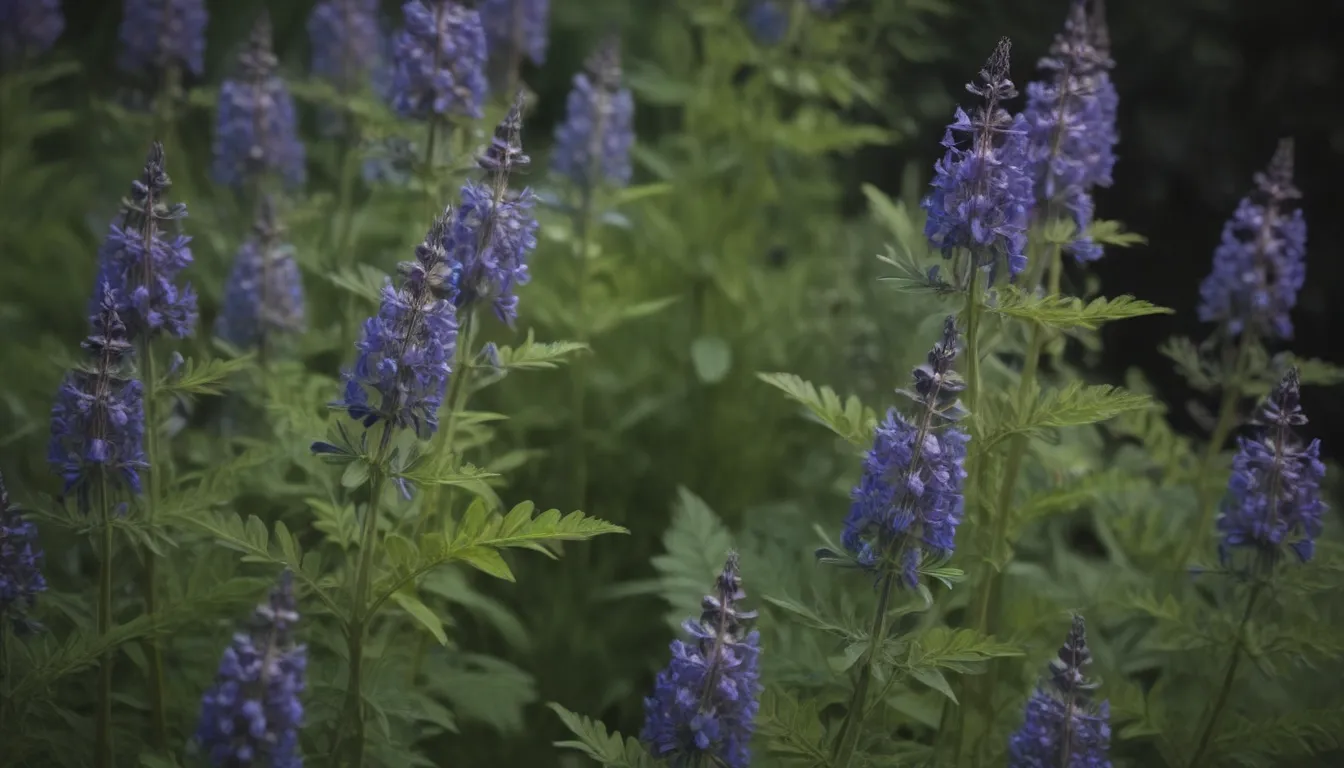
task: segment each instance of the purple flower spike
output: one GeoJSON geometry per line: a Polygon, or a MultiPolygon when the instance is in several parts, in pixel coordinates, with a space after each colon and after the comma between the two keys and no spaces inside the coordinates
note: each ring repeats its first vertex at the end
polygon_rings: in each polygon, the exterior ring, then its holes
{"type": "Polygon", "coordinates": [[[453,303],[448,299],[450,270],[442,243],[449,226],[448,212],[435,220],[423,243],[416,248],[415,260],[398,265],[403,281],[398,289],[387,280],[378,314],[366,320],[354,368],[345,374],[344,397],[332,406],[345,410],[367,428],[382,420],[395,428],[412,428],[422,439],[431,436],[438,427],[437,413],[443,399],[456,346],[458,328],[453,303]]]}
{"type": "Polygon", "coordinates": [[[1250,196],[1242,199],[1232,218],[1225,224],[1220,245],[1215,249],[1212,271],[1201,284],[1198,311],[1201,321],[1223,323],[1234,338],[1248,331],[1262,338],[1292,339],[1293,327],[1290,315],[1305,280],[1306,225],[1301,209],[1289,209],[1290,202],[1302,196],[1293,183],[1293,141],[1285,138],[1280,142],[1267,170],[1254,176],[1256,188],[1250,196]]]}
{"type": "Polygon", "coordinates": [[[8,62],[40,54],[51,48],[64,31],[65,23],[60,0],[0,0],[0,62],[8,62]]]}
{"type": "Polygon", "coordinates": [[[508,51],[510,56],[525,57],[537,65],[544,64],[547,50],[550,9],[550,0],[482,0],[478,6],[491,52],[508,51]]]}
{"type": "Polygon", "coordinates": [[[992,282],[1001,262],[1006,262],[1011,277],[1026,269],[1026,227],[1033,196],[1031,178],[1026,171],[1026,122],[1021,115],[1012,116],[1001,105],[1018,94],[1008,75],[1010,43],[1004,38],[979,74],[984,85],[968,84],[967,90],[983,99],[983,105],[969,115],[959,107],[941,143],[946,149],[945,156],[936,163],[932,194],[921,204],[928,214],[925,233],[931,245],[949,259],[962,249],[970,252],[975,267],[988,268],[992,282]],[[962,148],[958,135],[969,137],[969,147],[962,148]]]}
{"type": "Polygon", "coordinates": [[[24,519],[18,506],[11,503],[2,476],[0,476],[0,622],[7,621],[19,631],[26,631],[31,625],[24,615],[35,606],[37,595],[48,588],[41,570],[44,556],[38,540],[37,525],[24,519]]]}
{"type": "Polygon", "coordinates": [[[1029,170],[1035,182],[1037,204],[1047,216],[1070,212],[1078,233],[1067,249],[1081,263],[1101,258],[1102,249],[1087,234],[1094,208],[1090,189],[1103,179],[1109,185],[1109,170],[1114,161],[1111,137],[1115,115],[1107,113],[1102,101],[1100,76],[1109,62],[1095,47],[1085,0],[1073,0],[1063,32],[1056,36],[1049,53],[1037,64],[1046,77],[1027,86],[1027,104],[1024,114],[1028,127],[1029,170]]]}
{"type": "Polygon", "coordinates": [[[1108,756],[1110,736],[1108,701],[1095,706],[1090,701],[1097,684],[1084,677],[1083,668],[1091,662],[1091,655],[1086,643],[1085,624],[1081,616],[1075,616],[1069,633],[1056,659],[1050,663],[1050,678],[1042,682],[1028,700],[1024,724],[1010,737],[1008,768],[1109,768],[1112,764],[1108,756]]]}
{"type": "Polygon", "coordinates": [[[927,363],[913,370],[915,389],[900,391],[919,405],[913,422],[892,407],[876,430],[874,445],[866,456],[862,478],[852,493],[853,502],[842,532],[842,543],[864,568],[875,570],[899,567],[904,585],[912,590],[919,586],[919,570],[924,558],[947,559],[955,548],[955,533],[963,514],[964,461],[970,436],[960,428],[948,426],[965,415],[956,394],[966,386],[951,366],[957,354],[958,335],[954,316],[945,320],[943,337],[930,351],[927,363]]]}
{"type": "Polygon", "coordinates": [[[268,602],[257,607],[247,631],[235,634],[231,645],[224,651],[213,686],[204,694],[196,739],[212,765],[218,768],[240,768],[244,766],[264,766],[268,768],[302,768],[303,762],[297,737],[303,724],[304,708],[299,696],[305,691],[306,647],[295,642],[294,628],[299,618],[290,575],[287,570],[271,593],[268,602]]]}
{"type": "Polygon", "coordinates": [[[105,284],[100,292],[102,302],[91,319],[92,333],[81,345],[91,359],[88,364],[69,373],[59,387],[51,415],[51,433],[48,454],[49,463],[62,478],[64,493],[75,491],[82,511],[91,512],[91,493],[101,472],[111,488],[122,486],[137,494],[141,491],[140,471],[148,466],[143,450],[145,425],[142,384],[129,376],[129,362],[133,348],[117,310],[118,293],[105,284]]]}
{"type": "Polygon", "coordinates": [[[487,55],[485,34],[479,13],[449,0],[412,0],[403,5],[404,27],[395,40],[393,78],[391,90],[393,108],[403,117],[426,118],[432,115],[480,119],[487,86],[485,71],[487,55]]]}
{"type": "Polygon", "coordinates": [[[165,223],[183,220],[187,215],[186,206],[180,203],[168,204],[165,198],[171,184],[162,145],[156,142],[151,148],[140,179],[133,182],[131,193],[124,202],[121,222],[112,225],[99,253],[99,273],[91,307],[94,314],[103,303],[105,287],[115,291],[115,308],[132,339],[149,339],[164,334],[182,339],[193,332],[197,318],[196,296],[190,284],[179,285],[175,282],[180,272],[193,262],[188,236],[166,233],[165,223]]]}
{"type": "Polygon", "coordinates": [[[268,195],[262,199],[254,226],[254,234],[238,251],[225,291],[223,311],[217,320],[216,335],[242,349],[256,346],[277,335],[298,333],[303,330],[305,321],[303,288],[301,275],[294,257],[293,247],[283,241],[284,230],[278,219],[274,199],[268,195]]]}
{"type": "Polygon", "coordinates": [[[239,73],[235,78],[224,81],[220,88],[213,151],[213,176],[218,183],[240,190],[255,184],[262,175],[275,172],[290,186],[300,186],[306,178],[304,146],[298,136],[294,103],[286,85],[276,73],[278,61],[272,49],[272,30],[269,16],[263,11],[254,25],[247,48],[238,58],[239,73]]]}
{"type": "Polygon", "coordinates": [[[513,290],[530,279],[526,258],[536,246],[537,221],[533,212],[536,197],[528,187],[516,192],[508,188],[511,174],[525,169],[531,159],[522,151],[521,136],[523,97],[519,95],[510,111],[496,129],[490,145],[477,161],[486,174],[484,182],[469,181],[461,188],[461,201],[445,234],[444,247],[451,270],[451,299],[459,310],[490,300],[499,319],[511,324],[517,313],[518,299],[513,290]]]}
{"type": "Polygon", "coordinates": [[[204,73],[205,32],[208,16],[204,0],[126,0],[119,32],[122,46],[118,59],[118,66],[123,72],[147,74],[160,77],[171,68],[180,68],[198,77],[204,73]]]}
{"type": "Polygon", "coordinates": [[[619,43],[615,38],[606,41],[587,61],[587,72],[576,75],[566,105],[566,119],[556,130],[556,145],[552,162],[555,171],[580,187],[604,182],[616,186],[628,185],[631,175],[630,152],[634,142],[633,118],[634,102],[630,90],[621,86],[622,74],[619,43]]]}
{"type": "Polygon", "coordinates": [[[773,46],[779,44],[787,33],[789,25],[789,17],[787,9],[777,0],[756,0],[745,10],[744,23],[754,39],[763,46],[773,46]]]}
{"type": "Polygon", "coordinates": [[[1293,429],[1308,423],[1299,403],[1300,391],[1299,373],[1291,367],[1255,414],[1252,424],[1260,429],[1260,435],[1240,438],[1226,497],[1216,525],[1222,536],[1219,553],[1224,564],[1229,564],[1236,550],[1249,550],[1262,566],[1273,566],[1288,549],[1303,563],[1314,555],[1314,540],[1321,533],[1326,505],[1321,499],[1320,486],[1326,470],[1320,459],[1320,440],[1304,444],[1293,429]]]}
{"type": "Polygon", "coordinates": [[[682,625],[689,638],[671,642],[672,661],[657,677],[653,694],[645,699],[645,721],[640,738],[655,758],[666,760],[673,766],[711,765],[727,768],[747,768],[751,758],[749,747],[761,689],[759,681],[759,634],[745,625],[757,615],[738,606],[744,598],[736,554],[730,553],[713,594],[705,596],[700,619],[689,619],[682,625]]]}
{"type": "Polygon", "coordinates": [[[384,45],[377,22],[378,0],[327,0],[315,6],[308,19],[307,28],[312,47],[311,67],[313,74],[331,83],[343,91],[348,91],[371,79],[384,45]]]}

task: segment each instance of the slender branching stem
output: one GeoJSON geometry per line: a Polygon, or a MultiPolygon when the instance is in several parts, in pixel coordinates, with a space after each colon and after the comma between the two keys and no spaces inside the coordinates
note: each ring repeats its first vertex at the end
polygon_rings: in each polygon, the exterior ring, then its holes
{"type": "Polygon", "coordinates": [[[881,578],[881,585],[867,648],[849,704],[843,724],[834,744],[831,764],[832,768],[848,768],[854,756],[861,734],[870,684],[872,679],[874,662],[885,640],[887,614],[896,575],[888,570],[881,578]]]}
{"type": "Polygon", "coordinates": [[[364,641],[372,617],[366,614],[374,561],[378,543],[377,530],[380,505],[387,473],[388,450],[393,432],[391,425],[384,424],[379,446],[370,467],[370,493],[360,539],[360,557],[356,571],[353,597],[347,632],[349,655],[349,670],[344,717],[350,740],[349,765],[353,768],[362,768],[366,738],[366,731],[362,708],[362,685],[364,641]]]}
{"type": "MultiPolygon", "coordinates": [[[[146,425],[146,449],[149,466],[145,470],[144,512],[147,524],[153,525],[156,517],[156,506],[160,491],[161,465],[162,458],[158,443],[159,422],[157,405],[158,373],[151,343],[145,338],[140,345],[139,353],[144,369],[144,401],[146,425]]],[[[156,637],[149,637],[143,643],[149,662],[149,689],[152,723],[153,743],[156,749],[165,750],[168,744],[165,669],[161,643],[156,637]]],[[[146,546],[143,550],[142,595],[146,617],[154,617],[157,612],[157,555],[146,546]]]]}
{"type": "MultiPolygon", "coordinates": [[[[98,528],[101,535],[98,609],[97,614],[97,627],[100,638],[105,642],[113,627],[112,587],[113,569],[114,531],[112,520],[113,514],[108,480],[104,471],[97,468],[95,475],[98,521],[98,528]]],[[[112,703],[113,689],[112,672],[114,653],[113,649],[106,649],[100,660],[98,711],[96,722],[95,768],[111,768],[115,763],[112,740],[112,703]]]]}
{"type": "Polygon", "coordinates": [[[1224,384],[1218,418],[1198,468],[1196,497],[1199,519],[1184,543],[1175,562],[1177,568],[1183,570],[1200,542],[1204,541],[1212,521],[1220,488],[1210,480],[1225,442],[1236,425],[1237,411],[1243,393],[1245,369],[1255,340],[1249,329],[1246,329],[1224,384]]]}
{"type": "Polygon", "coordinates": [[[1250,590],[1244,612],[1236,631],[1233,648],[1229,658],[1220,688],[1208,714],[1195,752],[1189,764],[1189,768],[1199,768],[1207,752],[1220,717],[1229,701],[1230,693],[1240,664],[1245,638],[1245,634],[1264,583],[1257,580],[1250,590]]]}

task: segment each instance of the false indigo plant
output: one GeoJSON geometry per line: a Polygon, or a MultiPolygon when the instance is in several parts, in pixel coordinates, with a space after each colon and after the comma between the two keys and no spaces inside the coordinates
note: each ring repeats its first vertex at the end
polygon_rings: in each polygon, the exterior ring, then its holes
{"type": "Polygon", "coordinates": [[[302,278],[291,246],[283,241],[284,230],[277,213],[274,197],[266,194],[259,205],[252,236],[239,250],[225,288],[223,309],[216,322],[216,335],[228,342],[243,349],[256,347],[265,352],[278,336],[302,332],[305,320],[302,278]]]}
{"type": "Polygon", "coordinates": [[[1090,697],[1099,684],[1086,678],[1082,669],[1091,663],[1083,617],[1075,615],[1068,635],[1056,658],[1050,662],[1050,675],[1036,689],[1027,701],[1024,724],[1010,737],[1008,768],[1110,768],[1111,762],[1108,756],[1110,742],[1109,705],[1105,700],[1094,706],[1090,697]]]}
{"type": "Polygon", "coordinates": [[[342,92],[350,91],[370,77],[382,52],[383,43],[377,20],[378,0],[325,0],[314,7],[307,21],[307,29],[312,46],[311,70],[314,75],[329,82],[342,92]]]}
{"type": "Polygon", "coordinates": [[[272,29],[269,16],[264,10],[253,26],[246,49],[238,57],[238,71],[234,78],[226,80],[220,87],[214,140],[212,173],[216,182],[236,190],[246,190],[259,183],[265,174],[278,174],[291,188],[301,185],[306,177],[304,145],[298,136],[294,104],[287,87],[277,73],[278,61],[272,49],[272,29]]]}
{"type": "Polygon", "coordinates": [[[204,0],[126,0],[119,32],[122,45],[117,61],[118,67],[125,73],[149,75],[157,79],[172,80],[176,71],[186,71],[199,78],[204,70],[205,34],[208,16],[204,0]]]}
{"type": "Polygon", "coordinates": [[[51,48],[64,31],[65,23],[60,0],[0,0],[0,64],[7,64],[40,54],[51,48]]]}
{"type": "Polygon", "coordinates": [[[672,640],[670,664],[658,674],[652,696],[645,698],[645,722],[639,738],[654,757],[668,761],[673,768],[714,765],[730,768],[747,768],[751,759],[749,745],[759,704],[759,633],[746,627],[757,613],[740,608],[744,596],[736,553],[730,553],[712,593],[704,598],[699,619],[687,619],[682,626],[689,638],[672,640]]]}
{"type": "Polygon", "coordinates": [[[1224,226],[1221,242],[1214,252],[1212,273],[1200,285],[1199,319],[1220,324],[1215,340],[1223,343],[1222,393],[1218,416],[1200,467],[1197,504],[1200,516],[1177,560],[1183,566],[1208,531],[1215,511],[1216,487],[1208,481],[1225,442],[1236,423],[1237,411],[1250,372],[1248,367],[1261,340],[1290,339],[1293,331],[1290,315],[1305,279],[1306,224],[1301,210],[1287,207],[1302,195],[1293,183],[1293,141],[1285,138],[1278,145],[1266,171],[1254,175],[1255,190],[1240,202],[1234,215],[1224,226]]]}
{"type": "Polygon", "coordinates": [[[942,338],[930,350],[925,364],[913,369],[914,391],[899,390],[917,405],[910,419],[892,407],[876,429],[873,448],[866,454],[862,478],[852,492],[853,502],[842,533],[842,543],[860,567],[876,573],[880,588],[869,642],[842,728],[834,743],[834,765],[844,768],[850,764],[859,740],[877,648],[881,647],[887,631],[887,613],[895,584],[928,594],[920,582],[921,568],[929,560],[941,562],[951,557],[963,508],[962,486],[966,476],[964,465],[970,435],[952,425],[966,414],[957,396],[966,386],[951,366],[958,353],[958,334],[955,316],[945,318],[942,338]]]}
{"type": "Polygon", "coordinates": [[[299,618],[290,572],[284,572],[266,602],[257,607],[246,632],[236,633],[221,659],[214,684],[202,697],[200,720],[195,739],[213,767],[230,768],[255,765],[270,768],[301,768],[303,760],[299,747],[299,731],[303,724],[304,708],[300,698],[305,688],[306,646],[297,643],[293,632],[299,618]]]}
{"type": "Polygon", "coordinates": [[[391,86],[393,107],[401,116],[422,119],[440,117],[480,118],[487,85],[485,70],[487,51],[486,37],[478,11],[448,0],[410,0],[403,5],[404,25],[396,39],[394,53],[394,74],[391,86]]]}
{"type": "Polygon", "coordinates": [[[1035,181],[1037,213],[1047,223],[1063,210],[1072,213],[1076,231],[1067,249],[1080,262],[1094,261],[1102,256],[1101,248],[1086,234],[1095,208],[1089,191],[1104,169],[1113,164],[1113,155],[1105,127],[1106,118],[1098,92],[1097,76],[1104,64],[1101,56],[1094,47],[1085,0],[1073,0],[1063,32],[1056,35],[1048,55],[1039,61],[1038,67],[1047,75],[1046,79],[1028,84],[1024,115],[1028,128],[1029,172],[1035,181]]]}
{"type": "Polygon", "coordinates": [[[602,184],[623,186],[629,183],[631,174],[630,152],[634,142],[633,123],[634,102],[631,92],[621,84],[622,71],[618,41],[610,39],[587,60],[586,71],[574,76],[572,88],[567,98],[565,120],[556,128],[554,153],[552,157],[553,170],[582,190],[602,184]]]}
{"type": "MultiPolygon", "coordinates": [[[[18,505],[12,504],[2,475],[0,475],[0,633],[5,632],[8,625],[18,632],[26,632],[32,625],[25,614],[35,606],[38,594],[46,590],[47,586],[42,570],[44,555],[38,539],[38,531],[35,523],[25,520],[18,505]]],[[[0,640],[0,650],[4,646],[0,640]]]]}
{"type": "MultiPolygon", "coordinates": [[[[92,332],[81,345],[92,359],[87,366],[70,372],[59,388],[51,414],[51,436],[47,459],[63,480],[64,493],[74,492],[81,513],[97,515],[95,524],[101,535],[97,626],[99,635],[105,637],[112,631],[112,570],[114,547],[113,502],[121,489],[137,495],[141,490],[140,472],[148,467],[143,448],[146,427],[142,384],[130,376],[129,363],[133,348],[117,310],[117,290],[105,285],[100,292],[100,305],[91,319],[92,332]]],[[[110,650],[101,657],[94,763],[100,768],[111,766],[112,665],[115,652],[110,650]]]]}

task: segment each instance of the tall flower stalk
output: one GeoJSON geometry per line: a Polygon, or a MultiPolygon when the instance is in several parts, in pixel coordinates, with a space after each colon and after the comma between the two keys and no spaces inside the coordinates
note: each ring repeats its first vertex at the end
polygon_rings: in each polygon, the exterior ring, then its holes
{"type": "Polygon", "coordinates": [[[956,529],[962,520],[964,467],[970,435],[953,424],[966,414],[957,395],[965,389],[965,383],[952,366],[958,352],[958,335],[955,317],[946,318],[942,337],[928,353],[927,363],[913,369],[914,390],[898,390],[916,404],[911,419],[892,407],[876,430],[873,447],[866,456],[862,478],[852,493],[853,502],[843,530],[842,543],[858,566],[876,575],[879,592],[868,643],[842,726],[833,745],[832,764],[838,768],[850,766],[860,738],[876,661],[887,634],[887,614],[895,588],[922,591],[921,574],[926,563],[946,561],[954,550],[956,529]]]}
{"type": "Polygon", "coordinates": [[[181,93],[184,72],[198,78],[204,74],[205,32],[208,20],[208,14],[204,0],[126,0],[119,32],[121,45],[116,64],[122,72],[144,78],[151,84],[154,96],[155,135],[175,135],[172,129],[174,122],[173,105],[181,93]]]}
{"type": "MultiPolygon", "coordinates": [[[[586,71],[575,75],[566,106],[566,119],[557,127],[553,172],[567,180],[579,193],[573,221],[576,264],[573,305],[577,319],[577,341],[587,343],[589,334],[586,296],[589,279],[589,250],[599,194],[607,187],[622,187],[629,183],[631,172],[629,156],[634,141],[633,122],[634,103],[632,93],[621,84],[622,75],[619,40],[613,37],[608,39],[587,61],[586,71]]],[[[575,508],[585,509],[588,477],[585,440],[587,372],[580,359],[571,364],[571,409],[574,421],[572,446],[575,508]]]]}
{"type": "Polygon", "coordinates": [[[279,218],[274,197],[268,194],[260,200],[252,235],[239,250],[225,288],[223,309],[216,322],[216,335],[241,349],[257,348],[263,361],[281,337],[301,332],[305,326],[304,296],[301,273],[294,258],[293,247],[283,241],[284,229],[279,218]]]}
{"type": "Polygon", "coordinates": [[[1183,567],[1208,532],[1215,510],[1217,489],[1210,481],[1225,442],[1236,424],[1238,406],[1242,400],[1252,351],[1261,340],[1291,339],[1293,329],[1290,314],[1305,279],[1306,224],[1301,210],[1288,207],[1302,195],[1293,183],[1293,140],[1281,139],[1267,170],[1254,176],[1255,190],[1241,201],[1232,218],[1224,226],[1221,243],[1214,252],[1212,272],[1201,285],[1198,312],[1202,321],[1219,323],[1224,345],[1223,390],[1217,420],[1200,465],[1197,492],[1198,520],[1177,557],[1178,567],[1183,567]]]}
{"type": "MultiPolygon", "coordinates": [[[[397,430],[411,430],[421,439],[431,438],[440,426],[438,417],[458,341],[458,327],[453,303],[447,297],[448,265],[443,241],[450,226],[449,212],[436,219],[415,254],[415,260],[400,264],[401,284],[394,288],[390,279],[384,287],[378,314],[366,320],[354,367],[346,372],[343,397],[331,406],[345,411],[366,429],[360,446],[367,446],[370,431],[377,427],[376,447],[368,457],[369,495],[361,525],[358,562],[355,570],[351,614],[346,627],[349,656],[349,675],[339,735],[345,740],[350,764],[358,768],[363,764],[366,736],[362,705],[364,643],[371,618],[369,592],[378,547],[377,523],[389,469],[390,447],[397,430]]],[[[318,442],[312,448],[318,454],[350,454],[354,448],[318,442]]]]}
{"type": "Polygon", "coordinates": [[[645,720],[640,738],[652,755],[678,768],[707,765],[728,768],[747,768],[752,758],[749,747],[761,689],[759,681],[759,634],[746,625],[757,613],[741,609],[740,602],[745,599],[736,553],[730,553],[712,592],[703,599],[701,617],[683,622],[688,640],[676,639],[671,643],[672,661],[658,674],[652,695],[645,699],[645,720]]]}
{"type": "MultiPolygon", "coordinates": [[[[147,524],[154,524],[163,474],[169,458],[159,451],[158,378],[154,341],[163,335],[180,339],[192,334],[197,319],[196,296],[189,284],[178,285],[178,274],[192,263],[189,236],[166,232],[166,224],[186,218],[186,206],[181,203],[168,204],[166,196],[171,184],[162,143],[153,143],[139,179],[133,182],[130,195],[124,200],[121,223],[112,225],[102,248],[94,305],[100,307],[110,300],[136,349],[143,376],[146,447],[148,460],[143,508],[147,524]]],[[[158,640],[146,640],[151,672],[151,707],[156,745],[167,746],[167,723],[163,656],[158,640]]],[[[143,551],[143,591],[146,615],[157,613],[157,555],[147,548],[143,551]]]]}
{"type": "MultiPolygon", "coordinates": [[[[144,389],[131,375],[130,364],[133,348],[117,308],[119,298],[115,288],[103,285],[98,306],[91,320],[92,332],[81,345],[90,358],[88,365],[70,372],[60,386],[51,414],[51,437],[47,459],[63,480],[63,492],[76,498],[78,507],[85,515],[95,515],[100,536],[97,622],[98,634],[106,639],[113,627],[113,559],[115,548],[113,520],[118,492],[141,493],[141,473],[148,469],[143,446],[146,429],[144,389]]],[[[110,768],[113,763],[112,730],[112,675],[114,651],[109,650],[101,657],[94,751],[96,768],[110,768]]]]}
{"type": "Polygon", "coordinates": [[[1202,766],[1221,715],[1225,710],[1246,645],[1246,631],[1263,590],[1269,585],[1279,564],[1289,560],[1289,554],[1303,564],[1312,558],[1327,507],[1321,499],[1321,485],[1325,472],[1318,439],[1304,444],[1294,430],[1308,422],[1300,406],[1300,382],[1298,369],[1290,368],[1256,412],[1251,424],[1259,430],[1257,436],[1238,438],[1238,450],[1217,525],[1220,535],[1219,556],[1224,566],[1250,581],[1243,615],[1237,627],[1232,648],[1219,689],[1203,719],[1204,724],[1189,768],[1202,766]]]}
{"type": "Polygon", "coordinates": [[[549,39],[550,0],[482,0],[478,7],[486,33],[490,53],[504,69],[504,93],[514,93],[518,87],[522,62],[526,59],[539,66],[545,63],[549,39]]]}
{"type": "Polygon", "coordinates": [[[52,47],[65,30],[65,18],[62,12],[60,0],[8,0],[0,5],[0,69],[7,69],[15,63],[22,64],[25,59],[43,53],[52,47]]]}

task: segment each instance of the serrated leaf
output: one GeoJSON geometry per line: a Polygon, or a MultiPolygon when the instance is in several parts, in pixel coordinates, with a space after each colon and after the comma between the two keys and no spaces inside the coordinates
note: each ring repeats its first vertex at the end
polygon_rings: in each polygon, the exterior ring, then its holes
{"type": "Polygon", "coordinates": [[[919,636],[909,641],[909,651],[906,661],[911,673],[920,668],[943,668],[966,674],[978,671],[977,665],[995,658],[1023,656],[1023,652],[1019,647],[1002,642],[969,629],[954,629],[940,626],[931,628],[919,636]]]}
{"type": "Polygon", "coordinates": [[[1035,323],[1058,330],[1088,329],[1095,330],[1104,323],[1154,314],[1174,314],[1174,310],[1126,295],[1110,298],[1098,297],[1087,303],[1076,297],[1059,295],[1037,296],[1023,292],[1010,284],[996,289],[991,300],[986,303],[985,309],[994,314],[1035,323]]]}
{"type": "Polygon", "coordinates": [[[555,702],[548,702],[547,706],[557,714],[568,730],[576,736],[578,740],[553,742],[557,748],[579,751],[606,768],[652,768],[658,764],[634,738],[623,737],[619,732],[609,732],[603,724],[572,712],[555,702]]]}
{"type": "Polygon", "coordinates": [[[988,434],[978,437],[973,444],[976,451],[987,451],[1005,439],[1018,435],[1036,435],[1046,429],[1071,427],[1107,421],[1123,414],[1156,407],[1150,396],[1107,385],[1087,385],[1075,380],[1062,389],[1052,390],[1031,400],[1024,409],[1009,403],[1003,422],[995,426],[988,434]]]}
{"type": "Polygon", "coordinates": [[[804,406],[815,420],[858,447],[866,447],[871,443],[878,418],[873,410],[863,405],[857,397],[852,395],[843,402],[836,392],[827,386],[818,387],[796,375],[788,373],[757,373],[758,378],[782,391],[792,399],[804,406]]]}
{"type": "Polygon", "coordinates": [[[498,474],[468,464],[449,470],[437,471],[433,463],[427,461],[418,463],[410,469],[393,474],[419,487],[434,486],[445,486],[460,487],[476,496],[491,499],[496,498],[487,481],[497,478],[498,474]]]}
{"type": "Polygon", "coordinates": [[[422,627],[432,634],[441,646],[448,646],[448,638],[443,627],[443,621],[413,593],[407,590],[401,590],[391,595],[392,601],[418,623],[422,627]]]}
{"type": "Polygon", "coordinates": [[[659,592],[672,608],[665,618],[674,628],[679,626],[683,617],[697,612],[706,590],[722,569],[726,555],[732,546],[732,535],[705,502],[687,488],[679,486],[669,526],[663,537],[665,552],[652,558],[652,565],[659,575],[659,592]]]}
{"type": "Polygon", "coordinates": [[[819,708],[815,702],[798,700],[779,687],[769,685],[760,697],[757,718],[757,732],[765,738],[767,750],[771,755],[783,758],[796,765],[804,765],[814,768],[824,768],[830,765],[828,752],[825,747],[826,733],[820,721],[819,708]]]}
{"type": "Polygon", "coordinates": [[[484,547],[475,547],[459,553],[457,559],[493,577],[512,582],[515,578],[511,570],[501,555],[497,550],[484,547]]]}
{"type": "Polygon", "coordinates": [[[226,379],[248,368],[252,364],[253,354],[249,354],[230,359],[212,358],[202,365],[198,365],[194,359],[187,359],[179,375],[167,379],[163,384],[160,393],[173,393],[187,395],[220,395],[224,393],[226,379]]]}
{"type": "Polygon", "coordinates": [[[506,370],[530,370],[553,369],[566,362],[575,355],[590,349],[586,343],[565,341],[553,342],[535,342],[533,332],[530,328],[524,342],[516,347],[503,346],[498,348],[497,367],[506,370]]]}
{"type": "Polygon", "coordinates": [[[1214,378],[1215,374],[1211,371],[1202,358],[1198,346],[1187,337],[1172,337],[1158,347],[1158,351],[1174,363],[1177,371],[1193,388],[1206,392],[1212,391],[1219,386],[1214,378]]]}
{"type": "Polygon", "coordinates": [[[1118,221],[1094,219],[1087,230],[1088,236],[1095,242],[1105,245],[1124,247],[1148,243],[1147,238],[1140,234],[1124,231],[1122,223],[1118,221]]]}
{"type": "Polygon", "coordinates": [[[1292,712],[1268,719],[1253,720],[1240,716],[1234,716],[1220,729],[1215,741],[1217,754],[1227,760],[1253,768],[1273,768],[1294,763],[1294,759],[1344,747],[1344,710],[1336,708],[1292,712]]]}
{"type": "Polygon", "coordinates": [[[827,620],[811,609],[793,600],[765,595],[762,599],[786,612],[791,619],[804,626],[832,634],[842,638],[853,640],[857,637],[856,633],[850,629],[827,620]]]}
{"type": "Polygon", "coordinates": [[[334,270],[324,270],[324,274],[330,283],[375,305],[380,301],[382,290],[389,278],[385,273],[367,264],[360,263],[350,266],[344,266],[334,270]]]}

